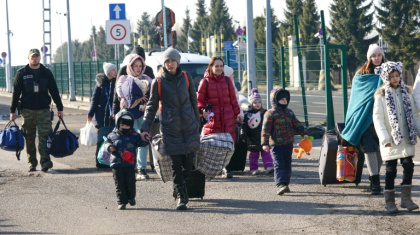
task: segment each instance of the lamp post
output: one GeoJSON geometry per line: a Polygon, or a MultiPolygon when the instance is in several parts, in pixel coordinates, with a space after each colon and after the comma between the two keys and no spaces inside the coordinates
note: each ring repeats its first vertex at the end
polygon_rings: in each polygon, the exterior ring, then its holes
{"type": "MultiPolygon", "coordinates": [[[[62,59],[61,61],[63,64],[64,60],[64,54],[63,45],[62,38],[61,21],[61,17],[62,13],[61,12],[57,12],[55,13],[59,15],[59,21],[60,33],[61,49],[61,59],[62,59]]],[[[66,13],[64,13],[63,16],[66,16],[66,13]]]]}
{"type": "Polygon", "coordinates": [[[14,36],[11,30],[9,30],[9,26],[8,7],[8,0],[6,0],[6,9],[7,27],[7,31],[8,49],[8,62],[6,68],[7,74],[6,78],[6,82],[7,92],[11,93],[12,91],[12,75],[11,58],[11,50],[10,39],[10,35],[14,36]]]}

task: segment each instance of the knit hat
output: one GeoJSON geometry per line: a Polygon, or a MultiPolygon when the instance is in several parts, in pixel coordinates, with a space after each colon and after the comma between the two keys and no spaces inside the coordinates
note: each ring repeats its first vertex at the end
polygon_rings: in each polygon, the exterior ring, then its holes
{"type": "Polygon", "coordinates": [[[172,59],[176,61],[178,63],[178,67],[180,64],[181,56],[177,50],[171,47],[170,47],[163,53],[162,58],[162,63],[165,63],[168,59],[172,59]]]}
{"type": "Polygon", "coordinates": [[[380,53],[384,59],[385,57],[385,55],[383,49],[376,44],[370,44],[367,54],[367,59],[369,62],[370,57],[374,54],[380,53]]]}
{"type": "Polygon", "coordinates": [[[388,62],[382,63],[382,65],[375,68],[375,74],[381,75],[380,76],[384,84],[389,84],[389,75],[394,71],[398,71],[400,75],[401,79],[402,77],[402,70],[403,64],[400,62],[394,62],[390,61],[388,62]]]}
{"type": "Polygon", "coordinates": [[[251,91],[251,93],[248,99],[251,104],[256,100],[262,101],[260,94],[259,95],[258,90],[257,88],[253,88],[251,91]]]}
{"type": "Polygon", "coordinates": [[[146,59],[145,56],[145,52],[143,48],[141,46],[137,45],[138,46],[134,47],[131,53],[134,54],[136,54],[140,56],[145,60],[146,59]]]}
{"type": "Polygon", "coordinates": [[[234,73],[232,72],[234,72],[232,68],[226,65],[224,65],[224,75],[229,77],[230,76],[234,73]]]}
{"type": "Polygon", "coordinates": [[[108,75],[112,70],[116,68],[116,66],[114,64],[105,62],[103,64],[103,68],[105,75],[108,75]]]}

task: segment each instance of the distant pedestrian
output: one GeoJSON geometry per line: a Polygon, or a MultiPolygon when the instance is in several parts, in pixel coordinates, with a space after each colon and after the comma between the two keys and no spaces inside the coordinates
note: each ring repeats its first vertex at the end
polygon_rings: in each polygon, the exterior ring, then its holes
{"type": "Polygon", "coordinates": [[[114,64],[104,62],[103,67],[104,73],[100,73],[96,75],[96,82],[94,90],[92,96],[90,110],[89,108],[87,120],[91,122],[94,116],[96,120],[96,124],[95,127],[98,129],[105,126],[114,126],[115,123],[112,117],[113,114],[112,109],[112,102],[114,94],[115,86],[115,80],[117,73],[117,69],[114,64]]]}
{"type": "Polygon", "coordinates": [[[353,145],[356,145],[360,151],[364,153],[369,174],[371,194],[376,195],[381,194],[382,189],[380,185],[380,168],[382,164],[382,159],[379,151],[379,142],[377,134],[375,130],[372,117],[374,100],[374,92],[382,85],[382,81],[378,75],[374,73],[374,69],[379,66],[385,61],[385,57],[383,49],[376,44],[370,44],[367,54],[368,61],[363,65],[361,69],[357,71],[353,80],[350,98],[345,123],[345,128],[343,129],[341,137],[353,145]]]}
{"type": "Polygon", "coordinates": [[[291,109],[287,108],[290,101],[290,92],[281,88],[271,90],[270,96],[272,108],[265,113],[263,122],[261,139],[263,150],[267,152],[271,150],[271,155],[273,156],[274,164],[274,179],[278,189],[277,194],[280,195],[290,192],[289,186],[292,170],[291,166],[294,140],[294,129],[305,138],[303,139],[308,139],[308,135],[304,127],[296,117],[291,109]]]}
{"type": "Polygon", "coordinates": [[[257,175],[259,171],[258,170],[258,161],[260,154],[263,162],[264,168],[267,174],[273,173],[273,161],[271,155],[269,151],[263,151],[261,143],[261,136],[263,121],[262,122],[263,117],[267,110],[262,107],[262,100],[257,88],[253,88],[251,91],[251,94],[248,100],[252,104],[249,110],[245,112],[244,119],[241,128],[241,137],[242,141],[247,143],[247,148],[249,152],[249,167],[252,175],[257,175]]]}
{"type": "Polygon", "coordinates": [[[58,113],[58,117],[64,117],[63,106],[55,79],[51,71],[40,63],[41,57],[38,49],[30,49],[28,56],[28,65],[18,71],[14,80],[13,91],[13,95],[10,110],[10,120],[16,119],[16,109],[20,112],[23,119],[22,130],[26,143],[26,149],[29,166],[29,171],[35,171],[38,164],[36,156],[35,138],[38,133],[38,149],[40,156],[41,170],[45,172],[54,166],[47,151],[47,135],[52,132],[52,119],[50,109],[52,99],[57,107],[58,113]],[[17,106],[20,101],[20,107],[17,106]]]}
{"type": "MultiPolygon", "coordinates": [[[[146,67],[143,58],[135,54],[128,63],[127,70],[128,75],[121,75],[118,79],[116,86],[116,93],[117,93],[121,103],[121,107],[126,107],[132,114],[134,118],[134,128],[140,133],[141,126],[144,119],[143,118],[148,98],[150,95],[150,88],[152,80],[150,77],[144,74],[146,67]]],[[[139,180],[149,179],[149,176],[146,171],[147,163],[147,155],[148,147],[140,147],[137,152],[138,160],[137,164],[138,174],[136,179],[139,180]]]]}
{"type": "MultiPolygon", "coordinates": [[[[207,122],[203,127],[202,133],[206,135],[214,133],[229,133],[234,141],[236,143],[235,124],[236,120],[241,120],[244,118],[240,114],[240,109],[236,95],[235,88],[230,78],[226,77],[223,72],[224,68],[224,60],[220,57],[213,57],[210,61],[207,69],[202,80],[199,85],[197,98],[198,102],[198,107],[204,118],[208,115],[205,109],[207,105],[211,105],[214,116],[211,121],[207,122]]],[[[222,173],[225,178],[232,178],[232,174],[227,169],[223,169],[222,173]]]]}
{"type": "Polygon", "coordinates": [[[403,168],[403,173],[401,187],[401,207],[406,208],[410,211],[420,208],[413,202],[411,196],[414,167],[413,158],[415,154],[415,145],[420,132],[420,116],[410,89],[405,84],[402,79],[402,62],[387,62],[376,68],[374,73],[379,74],[384,84],[375,92],[375,98],[373,112],[373,121],[380,143],[380,151],[382,158],[386,163],[385,188],[384,193],[385,197],[386,209],[388,213],[396,213],[398,210],[395,204],[395,192],[394,183],[397,173],[397,164],[399,160],[403,168]]]}
{"type": "Polygon", "coordinates": [[[140,134],[133,128],[134,122],[134,118],[130,112],[122,109],[116,116],[116,128],[109,134],[105,143],[105,148],[111,153],[110,166],[112,169],[114,179],[116,187],[116,192],[118,200],[118,209],[122,210],[126,209],[126,204],[128,203],[132,206],[136,205],[135,197],[136,195],[136,181],[135,177],[136,155],[136,149],[139,147],[145,146],[149,143],[142,141],[140,134]]]}
{"type": "Polygon", "coordinates": [[[154,79],[152,85],[150,98],[147,104],[145,118],[142,125],[142,136],[143,140],[150,137],[149,131],[155,119],[155,116],[160,107],[159,103],[161,103],[161,117],[160,128],[162,136],[163,148],[164,153],[170,156],[172,161],[174,193],[177,195],[177,210],[186,210],[189,199],[185,184],[185,180],[189,175],[192,169],[194,153],[200,149],[199,122],[199,116],[196,93],[191,76],[188,73],[186,78],[180,66],[181,56],[177,50],[170,47],[162,54],[162,67],[159,73],[160,80],[160,84],[154,79]]]}

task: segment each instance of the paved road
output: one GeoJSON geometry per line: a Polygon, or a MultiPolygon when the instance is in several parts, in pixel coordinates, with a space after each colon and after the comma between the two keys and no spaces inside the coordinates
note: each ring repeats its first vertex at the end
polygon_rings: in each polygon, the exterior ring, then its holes
{"type": "MultiPolygon", "coordinates": [[[[229,180],[218,177],[206,183],[206,194],[203,200],[192,199],[188,205],[190,210],[182,212],[174,210],[175,203],[171,196],[171,184],[161,182],[154,172],[150,172],[151,180],[137,182],[137,205],[125,211],[118,211],[112,175],[110,171],[97,171],[94,165],[94,147],[81,146],[74,155],[64,158],[53,158],[54,168],[46,174],[40,171],[29,174],[24,152],[21,161],[17,161],[13,153],[0,150],[0,234],[175,234],[420,234],[419,212],[411,213],[404,211],[395,216],[390,216],[384,213],[384,196],[369,196],[366,168],[362,182],[357,187],[353,184],[329,185],[325,187],[320,185],[318,174],[318,159],[321,140],[315,140],[312,155],[298,159],[294,158],[291,188],[292,192],[283,196],[278,196],[271,176],[262,175],[256,176],[249,175],[248,166],[245,172],[235,173],[234,178],[229,180]]],[[[85,124],[85,104],[77,102],[66,102],[66,106],[76,107],[81,109],[65,108],[65,120],[70,130],[79,133],[79,129],[85,124]]],[[[420,204],[420,169],[417,165],[415,169],[413,196],[416,202],[420,204]]],[[[4,93],[0,98],[0,111],[7,116],[10,98],[4,93]]],[[[397,183],[401,180],[401,168],[399,168],[397,183]]],[[[7,121],[2,120],[0,124],[2,127],[7,121]]]]}

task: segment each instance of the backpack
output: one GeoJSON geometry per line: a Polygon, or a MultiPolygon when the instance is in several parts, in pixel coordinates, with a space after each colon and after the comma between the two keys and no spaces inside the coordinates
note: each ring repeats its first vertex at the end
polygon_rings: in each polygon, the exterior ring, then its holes
{"type": "MultiPolygon", "coordinates": [[[[162,110],[161,99],[161,77],[157,77],[158,87],[159,104],[159,108],[160,112],[162,110]]],[[[189,89],[189,81],[186,71],[182,71],[187,84],[187,88],[189,89]]]]}
{"type": "Polygon", "coordinates": [[[17,159],[20,160],[20,154],[21,150],[23,150],[25,144],[24,141],[23,133],[22,132],[16,124],[14,120],[10,120],[3,130],[0,130],[0,148],[7,151],[15,151],[17,159]],[[14,126],[11,126],[11,125],[13,121],[14,126]]]}
{"type": "Polygon", "coordinates": [[[66,126],[62,117],[59,117],[59,120],[56,125],[53,132],[48,135],[47,142],[47,153],[52,155],[55,157],[63,157],[68,156],[73,154],[79,146],[78,139],[78,137],[68,130],[66,126]],[[58,131],[59,125],[60,127],[60,122],[62,122],[65,128],[65,129],[58,131]]]}

